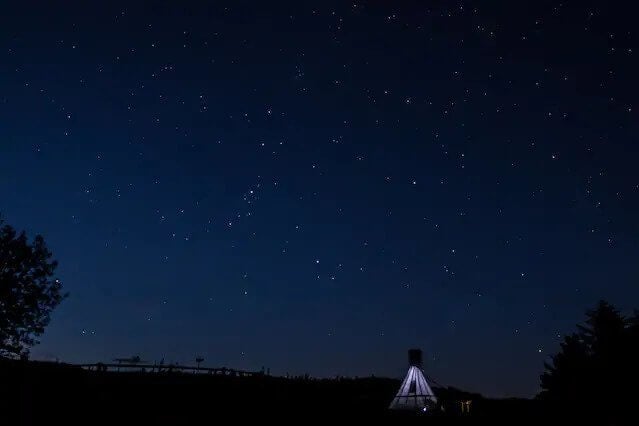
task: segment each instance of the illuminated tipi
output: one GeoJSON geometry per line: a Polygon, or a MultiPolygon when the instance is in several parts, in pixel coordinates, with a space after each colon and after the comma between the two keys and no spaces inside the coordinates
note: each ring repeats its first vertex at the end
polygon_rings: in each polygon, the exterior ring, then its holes
{"type": "Polygon", "coordinates": [[[412,349],[408,351],[409,357],[409,370],[398,392],[390,405],[389,409],[396,410],[429,411],[435,408],[437,404],[437,399],[432,390],[427,382],[421,369],[422,365],[422,352],[418,349],[412,349]]]}

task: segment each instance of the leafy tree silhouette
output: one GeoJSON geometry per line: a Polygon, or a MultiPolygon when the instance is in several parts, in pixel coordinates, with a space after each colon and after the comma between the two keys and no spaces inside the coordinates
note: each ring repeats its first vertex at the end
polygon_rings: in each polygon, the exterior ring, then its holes
{"type": "Polygon", "coordinates": [[[541,391],[539,397],[555,404],[556,408],[571,412],[575,415],[584,415],[611,418],[626,418],[635,403],[637,381],[639,377],[639,368],[636,363],[639,356],[639,316],[636,310],[633,317],[625,318],[615,307],[601,300],[595,308],[586,312],[586,322],[578,327],[578,331],[565,337],[561,345],[561,351],[552,357],[551,363],[545,363],[546,370],[541,377],[541,391]]]}
{"type": "Polygon", "coordinates": [[[28,356],[29,348],[37,343],[36,337],[42,334],[50,319],[50,312],[67,296],[61,292],[62,286],[59,280],[53,276],[58,262],[51,260],[52,254],[47,248],[42,236],[36,236],[32,243],[28,241],[25,232],[17,233],[15,229],[7,224],[0,217],[0,356],[11,357],[28,356]]]}

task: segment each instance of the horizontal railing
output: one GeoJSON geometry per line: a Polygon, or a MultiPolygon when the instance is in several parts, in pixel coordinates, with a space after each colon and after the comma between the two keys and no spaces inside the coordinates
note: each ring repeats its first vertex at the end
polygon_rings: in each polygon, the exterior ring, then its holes
{"type": "Polygon", "coordinates": [[[90,371],[129,371],[140,372],[163,373],[179,372],[186,373],[231,376],[247,377],[260,376],[266,375],[262,372],[247,371],[228,368],[217,368],[190,366],[131,363],[95,363],[93,364],[79,364],[77,366],[90,371]]]}

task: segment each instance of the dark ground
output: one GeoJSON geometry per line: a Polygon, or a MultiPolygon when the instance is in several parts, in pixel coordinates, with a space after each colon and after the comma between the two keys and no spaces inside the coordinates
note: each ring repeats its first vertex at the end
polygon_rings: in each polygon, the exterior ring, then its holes
{"type": "Polygon", "coordinates": [[[323,380],[278,378],[269,376],[247,377],[213,376],[176,373],[108,372],[85,371],[78,367],[65,364],[0,360],[0,425],[71,424],[112,425],[130,424],[145,425],[165,425],[212,424],[218,421],[235,421],[253,418],[280,421],[340,420],[350,418],[361,420],[375,419],[375,423],[482,424],[556,424],[557,417],[550,416],[538,401],[515,399],[499,400],[485,399],[475,395],[461,395],[451,389],[435,389],[438,396],[447,406],[446,415],[413,417],[389,412],[387,408],[399,386],[399,380],[375,378],[323,380]],[[457,399],[473,397],[472,414],[464,415],[457,412],[457,399]]]}

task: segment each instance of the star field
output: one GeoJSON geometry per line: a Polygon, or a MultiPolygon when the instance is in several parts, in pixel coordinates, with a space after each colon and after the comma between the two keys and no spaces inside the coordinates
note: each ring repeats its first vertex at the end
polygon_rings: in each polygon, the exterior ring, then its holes
{"type": "Polygon", "coordinates": [[[637,172],[637,42],[629,4],[597,1],[473,2],[236,2],[126,2],[13,5],[8,8],[0,34],[0,212],[9,224],[44,236],[60,263],[59,276],[71,296],[60,306],[33,357],[74,362],[104,361],[137,353],[144,359],[190,363],[201,355],[207,364],[257,370],[265,365],[275,374],[402,376],[406,349],[416,346],[425,350],[425,372],[437,382],[491,395],[533,396],[545,361],[590,305],[604,297],[625,310],[637,305],[639,176],[637,172]]]}

